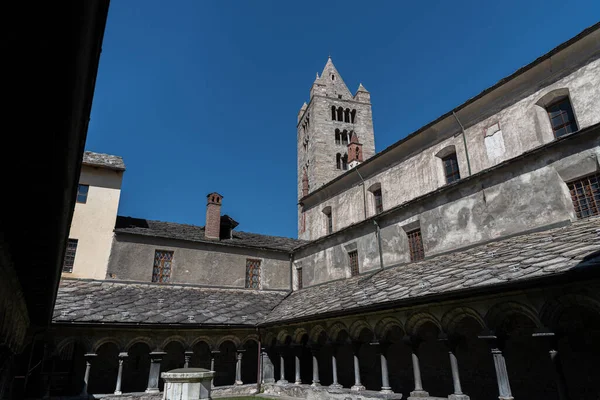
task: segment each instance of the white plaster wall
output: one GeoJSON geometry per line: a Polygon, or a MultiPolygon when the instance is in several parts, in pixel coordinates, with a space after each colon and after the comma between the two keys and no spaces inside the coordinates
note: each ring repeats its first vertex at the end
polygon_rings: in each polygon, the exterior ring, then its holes
{"type": "Polygon", "coordinates": [[[76,203],[70,230],[69,239],[79,239],[72,273],[63,273],[62,275],[68,277],[98,279],[105,279],[110,254],[120,195],[123,172],[114,170],[83,165],[78,183],[90,185],[86,203],[76,203]]]}

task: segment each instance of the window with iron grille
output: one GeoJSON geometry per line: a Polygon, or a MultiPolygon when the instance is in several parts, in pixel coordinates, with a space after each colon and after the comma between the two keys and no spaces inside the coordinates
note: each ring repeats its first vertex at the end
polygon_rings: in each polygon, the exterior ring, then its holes
{"type": "Polygon", "coordinates": [[[78,241],[78,239],[68,239],[67,246],[65,253],[62,271],[68,273],[72,273],[73,269],[76,252],[78,241]]]}
{"type": "Polygon", "coordinates": [[[152,282],[161,283],[168,283],[170,280],[170,275],[171,271],[174,252],[173,251],[157,250],[156,249],[155,254],[153,270],[152,282]]]}
{"type": "Polygon", "coordinates": [[[600,173],[597,173],[572,182],[567,184],[570,191],[571,196],[577,216],[579,219],[600,214],[600,173]]]}
{"type": "Polygon", "coordinates": [[[253,259],[247,259],[246,264],[246,277],[245,286],[246,288],[259,289],[260,287],[260,272],[261,260],[253,259]]]}
{"type": "Polygon", "coordinates": [[[302,269],[300,268],[296,270],[297,274],[297,277],[298,289],[302,289],[303,287],[302,273],[302,269]]]}
{"type": "Polygon", "coordinates": [[[383,212],[382,192],[381,189],[380,189],[373,191],[374,200],[375,204],[375,210],[376,214],[383,212]]]}
{"type": "Polygon", "coordinates": [[[424,251],[421,233],[420,229],[416,229],[407,233],[409,244],[410,257],[411,261],[418,261],[424,259],[424,251]]]}
{"type": "Polygon", "coordinates": [[[355,250],[348,253],[349,259],[349,263],[351,272],[351,276],[355,276],[359,274],[359,269],[358,254],[357,250],[355,250]]]}
{"type": "Polygon", "coordinates": [[[447,183],[451,183],[460,179],[459,167],[458,164],[457,157],[456,153],[452,153],[447,156],[442,158],[443,168],[444,166],[444,171],[447,183]]]}
{"type": "Polygon", "coordinates": [[[78,184],[77,198],[76,199],[77,203],[86,203],[89,190],[89,185],[78,184]]]}
{"type": "Polygon", "coordinates": [[[570,133],[577,131],[578,129],[571,104],[569,98],[566,97],[547,107],[546,109],[548,113],[554,134],[557,138],[570,133]]]}

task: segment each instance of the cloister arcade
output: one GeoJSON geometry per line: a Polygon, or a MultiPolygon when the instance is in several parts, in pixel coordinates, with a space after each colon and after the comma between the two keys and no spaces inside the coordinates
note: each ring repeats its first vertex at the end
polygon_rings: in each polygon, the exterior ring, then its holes
{"type": "MultiPolygon", "coordinates": [[[[207,368],[217,372],[213,384],[216,388],[261,383],[265,387],[320,386],[342,391],[361,390],[403,394],[402,398],[418,396],[482,399],[502,398],[533,399],[597,399],[599,391],[594,380],[600,373],[595,357],[600,353],[600,301],[590,288],[556,296],[547,292],[547,302],[537,295],[524,294],[458,302],[429,304],[416,307],[350,315],[291,324],[281,324],[256,328],[202,329],[193,327],[177,328],[128,328],[56,326],[47,345],[31,349],[30,361],[41,355],[40,373],[32,376],[27,386],[29,395],[41,388],[49,395],[76,395],[85,390],[93,394],[161,391],[163,383],[158,373],[185,366],[207,368]]],[[[28,365],[19,367],[29,371],[36,366],[28,365]]]]}

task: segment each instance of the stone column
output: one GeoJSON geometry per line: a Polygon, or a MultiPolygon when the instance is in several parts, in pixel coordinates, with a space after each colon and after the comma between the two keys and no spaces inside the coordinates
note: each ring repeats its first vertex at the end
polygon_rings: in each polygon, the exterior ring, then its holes
{"type": "Polygon", "coordinates": [[[242,361],[243,353],[246,350],[240,349],[237,350],[236,359],[236,372],[235,385],[242,385],[243,383],[241,376],[242,361]]]}
{"type": "Polygon", "coordinates": [[[554,372],[558,395],[559,400],[569,400],[566,382],[559,355],[557,343],[555,334],[547,330],[541,330],[532,334],[533,337],[543,341],[548,349],[550,358],[554,368],[555,374],[554,372]]]}
{"type": "Polygon", "coordinates": [[[301,375],[301,363],[300,356],[302,351],[302,347],[298,345],[296,345],[294,349],[295,365],[295,384],[298,385],[302,384],[301,375]]]}
{"type": "Polygon", "coordinates": [[[98,355],[94,353],[85,353],[84,356],[86,363],[86,367],[84,377],[84,383],[81,395],[83,396],[87,396],[88,392],[87,392],[89,380],[89,376],[91,370],[92,360],[98,355]]]}
{"type": "Polygon", "coordinates": [[[458,362],[455,354],[456,352],[456,347],[459,340],[456,336],[451,338],[444,334],[442,334],[439,339],[445,343],[448,349],[450,361],[451,370],[453,382],[454,393],[449,396],[449,400],[469,400],[469,396],[465,395],[462,390],[460,379],[458,366],[458,362]]]}
{"type": "Polygon", "coordinates": [[[119,363],[118,372],[115,391],[114,392],[115,395],[120,395],[122,394],[121,389],[122,379],[123,367],[124,359],[128,357],[128,353],[126,352],[120,352],[118,356],[119,360],[118,361],[119,363]]]}
{"type": "Polygon", "coordinates": [[[284,351],[283,347],[279,348],[280,368],[280,377],[279,381],[276,382],[279,384],[287,384],[288,382],[285,378],[285,366],[284,351]]]}
{"type": "Polygon", "coordinates": [[[160,392],[158,387],[159,383],[160,373],[160,369],[163,356],[167,354],[166,352],[159,351],[150,353],[151,362],[148,382],[148,386],[145,392],[148,393],[158,393],[160,392]]]}
{"type": "Polygon", "coordinates": [[[272,362],[267,351],[267,347],[263,347],[261,352],[262,374],[262,383],[274,383],[275,381],[274,371],[274,367],[272,362]]]}
{"type": "Polygon", "coordinates": [[[337,353],[339,346],[333,343],[332,348],[332,372],[333,382],[329,387],[334,389],[338,389],[342,388],[342,385],[338,383],[337,364],[337,353]]]}
{"type": "Polygon", "coordinates": [[[319,346],[315,344],[312,344],[310,350],[311,350],[312,358],[312,368],[313,366],[312,373],[313,371],[312,378],[312,382],[311,386],[316,387],[321,386],[320,383],[319,373],[318,356],[319,346]]]}
{"type": "Polygon", "coordinates": [[[360,367],[359,363],[358,352],[360,347],[360,343],[353,343],[352,347],[353,349],[353,358],[354,368],[355,382],[353,386],[352,385],[351,390],[360,391],[365,390],[365,387],[362,385],[360,375],[360,367]]]}
{"type": "Polygon", "coordinates": [[[421,377],[420,366],[418,349],[422,341],[418,338],[413,336],[406,336],[404,339],[406,344],[410,347],[411,351],[414,381],[415,386],[414,390],[410,393],[410,397],[427,397],[430,395],[423,388],[422,380],[421,377]]]}
{"type": "Polygon", "coordinates": [[[221,352],[217,350],[214,351],[211,351],[210,368],[211,371],[215,372],[211,379],[211,388],[214,388],[214,376],[218,375],[217,374],[217,372],[215,370],[215,357],[221,352]]]}
{"type": "Polygon", "coordinates": [[[189,364],[190,360],[193,355],[193,351],[185,351],[184,354],[184,368],[189,368],[189,364]]]}
{"type": "Polygon", "coordinates": [[[389,375],[386,354],[389,344],[384,342],[372,342],[371,345],[375,347],[377,353],[380,357],[381,369],[381,376],[382,382],[381,393],[389,394],[393,392],[389,383],[389,375]]]}
{"type": "Polygon", "coordinates": [[[512,395],[505,361],[502,351],[504,343],[504,338],[498,336],[491,332],[478,336],[478,337],[485,340],[490,348],[493,357],[496,373],[499,392],[499,400],[512,400],[514,399],[512,395]]]}

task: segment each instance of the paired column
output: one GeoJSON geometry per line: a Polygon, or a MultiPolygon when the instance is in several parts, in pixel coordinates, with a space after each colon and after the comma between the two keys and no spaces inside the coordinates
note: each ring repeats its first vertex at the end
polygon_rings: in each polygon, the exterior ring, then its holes
{"type": "Polygon", "coordinates": [[[555,334],[547,330],[541,330],[531,335],[534,336],[533,337],[543,341],[548,349],[550,358],[553,365],[558,395],[559,400],[569,400],[566,382],[560,359],[559,353],[557,349],[558,348],[555,334]]]}
{"type": "Polygon", "coordinates": [[[184,354],[184,368],[189,368],[189,364],[192,356],[193,356],[193,351],[185,351],[184,354]]]}
{"type": "MultiPolygon", "coordinates": [[[[213,350],[212,352],[211,350],[210,369],[211,371],[215,372],[215,376],[216,375],[215,367],[215,357],[221,352],[217,350],[213,350]]],[[[211,388],[215,388],[214,387],[214,375],[211,380],[211,388]]]]}
{"type": "Polygon", "coordinates": [[[406,336],[404,339],[405,343],[410,347],[411,351],[412,362],[415,388],[411,393],[410,391],[410,397],[428,397],[429,393],[424,390],[423,387],[421,376],[419,357],[419,352],[418,352],[421,341],[418,337],[412,336],[406,336]]]}
{"type": "Polygon", "coordinates": [[[285,378],[285,366],[284,351],[285,351],[283,347],[280,347],[278,350],[280,361],[280,379],[276,382],[279,384],[287,384],[288,382],[285,378]]]}
{"type": "Polygon", "coordinates": [[[444,334],[442,334],[439,339],[445,343],[448,349],[449,353],[450,363],[453,382],[454,392],[453,394],[449,396],[449,400],[469,400],[470,398],[462,392],[458,366],[458,361],[456,357],[456,347],[459,339],[456,337],[451,338],[444,334]]]}
{"type": "Polygon", "coordinates": [[[370,344],[375,347],[376,353],[380,356],[381,372],[382,386],[380,392],[386,394],[393,393],[389,381],[389,375],[386,354],[390,343],[384,342],[375,341],[370,344]]]}
{"type": "Polygon", "coordinates": [[[493,357],[496,373],[499,392],[499,400],[512,400],[514,399],[512,395],[505,361],[502,351],[504,344],[504,338],[498,336],[491,332],[478,336],[478,337],[485,340],[490,348],[493,357]]]}
{"type": "Polygon", "coordinates": [[[266,347],[263,347],[261,353],[261,359],[262,383],[274,383],[275,381],[274,371],[274,367],[266,347]]]}
{"type": "Polygon", "coordinates": [[[301,375],[301,362],[300,358],[302,350],[302,349],[301,345],[294,344],[293,347],[293,351],[295,359],[295,384],[298,385],[302,384],[301,375]]]}
{"type": "Polygon", "coordinates": [[[334,389],[338,389],[342,388],[342,385],[338,383],[337,364],[337,357],[339,346],[336,344],[332,344],[332,372],[333,382],[329,387],[334,389]]]}
{"type": "Polygon", "coordinates": [[[359,363],[358,352],[360,348],[361,343],[354,343],[352,344],[353,352],[353,358],[354,368],[355,382],[354,384],[351,388],[351,390],[360,391],[365,390],[365,387],[362,385],[360,375],[360,367],[359,363]]]}
{"type": "Polygon", "coordinates": [[[158,387],[160,375],[160,368],[163,356],[167,354],[166,352],[158,351],[150,353],[151,362],[149,375],[148,382],[148,386],[145,393],[159,393],[159,389],[158,387]]]}
{"type": "Polygon", "coordinates": [[[122,352],[118,354],[119,361],[118,359],[119,364],[116,385],[114,393],[116,395],[121,395],[122,393],[121,388],[122,380],[123,366],[124,360],[128,357],[128,353],[126,352],[122,352]]]}
{"type": "Polygon", "coordinates": [[[242,361],[243,353],[246,351],[243,349],[239,349],[237,350],[236,359],[236,372],[235,385],[242,385],[243,383],[241,376],[242,361]]]}
{"type": "Polygon", "coordinates": [[[310,349],[312,356],[312,363],[313,369],[312,367],[313,375],[312,382],[311,386],[315,387],[320,386],[319,369],[318,360],[318,356],[319,346],[316,344],[312,344],[310,345],[310,349]]]}
{"type": "Polygon", "coordinates": [[[84,356],[86,363],[86,367],[84,377],[84,384],[81,395],[86,396],[87,396],[87,392],[89,380],[90,372],[91,370],[92,360],[98,355],[94,353],[85,353],[84,356]]]}

